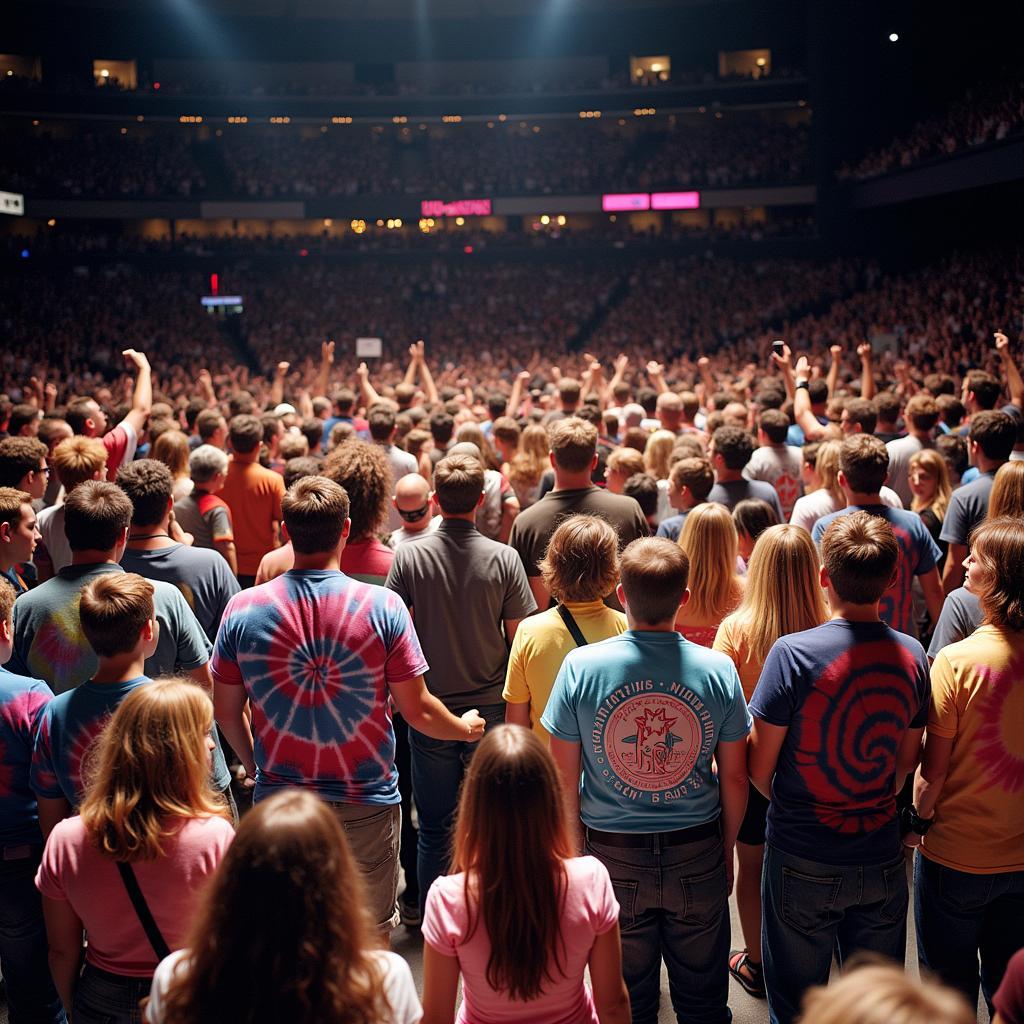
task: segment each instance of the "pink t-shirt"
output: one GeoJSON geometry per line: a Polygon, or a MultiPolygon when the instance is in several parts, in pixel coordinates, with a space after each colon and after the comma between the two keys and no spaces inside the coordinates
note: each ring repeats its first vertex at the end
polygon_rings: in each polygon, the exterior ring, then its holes
{"type": "Polygon", "coordinates": [[[428,894],[422,928],[424,940],[439,954],[458,957],[463,984],[463,1000],[458,1011],[457,1024],[509,1024],[529,1018],[531,1024],[598,1024],[591,993],[582,979],[596,937],[610,930],[618,921],[619,909],[607,870],[596,858],[585,856],[565,861],[568,885],[561,921],[565,950],[562,962],[565,976],[552,969],[554,981],[548,981],[544,994],[528,1003],[510,999],[506,993],[494,991],[485,977],[492,944],[481,922],[469,938],[470,918],[466,904],[463,874],[437,877],[428,894]]]}
{"type": "MultiPolygon", "coordinates": [[[[79,815],[60,822],[48,838],[35,884],[44,897],[68,902],[82,922],[89,939],[85,960],[99,969],[130,977],[150,977],[159,961],[142,928],[114,862],[99,851],[88,838],[79,815]]],[[[132,863],[138,883],[165,942],[172,951],[182,948],[198,891],[205,879],[213,873],[235,834],[230,824],[220,817],[185,819],[177,834],[164,840],[165,855],[155,860],[132,863]]]]}

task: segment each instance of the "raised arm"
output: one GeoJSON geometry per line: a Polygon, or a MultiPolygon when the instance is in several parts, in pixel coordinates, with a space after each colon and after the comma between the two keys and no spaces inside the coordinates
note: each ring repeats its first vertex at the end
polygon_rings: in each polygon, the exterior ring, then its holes
{"type": "Polygon", "coordinates": [[[788,345],[783,345],[782,353],[781,355],[772,350],[770,356],[771,361],[780,370],[789,400],[795,400],[795,384],[792,363],[792,354],[788,345]]]}
{"type": "Polygon", "coordinates": [[[873,350],[870,342],[863,342],[857,348],[857,353],[861,361],[861,398],[868,400],[874,399],[876,392],[876,384],[874,376],[873,357],[873,350]]]}
{"type": "Polygon", "coordinates": [[[830,397],[834,395],[837,387],[842,361],[842,347],[838,344],[830,346],[831,361],[826,378],[828,389],[828,393],[830,397]]]}
{"type": "Polygon", "coordinates": [[[995,342],[997,352],[1002,360],[1004,375],[1011,402],[1019,408],[1024,409],[1024,380],[1010,350],[1008,335],[1002,332],[995,332],[995,342]]]}
{"type": "Polygon", "coordinates": [[[519,372],[513,382],[509,399],[506,409],[507,415],[514,418],[517,414],[521,401],[524,387],[528,386],[532,378],[532,376],[529,370],[524,370],[519,372]]]}
{"type": "Polygon", "coordinates": [[[371,384],[368,366],[365,362],[361,362],[356,370],[359,383],[360,399],[364,407],[368,409],[374,404],[380,400],[380,397],[371,384]]]}
{"type": "Polygon", "coordinates": [[[806,384],[810,375],[810,367],[806,357],[801,356],[797,363],[795,375],[796,383],[794,387],[793,412],[794,420],[804,433],[806,440],[811,441],[819,438],[824,435],[824,431],[812,412],[809,394],[806,384]]]}
{"type": "Polygon", "coordinates": [[[276,366],[274,377],[271,384],[270,393],[270,402],[271,410],[275,408],[283,402],[284,392],[284,381],[290,367],[290,363],[286,361],[279,361],[276,366]]]}
{"type": "Polygon", "coordinates": [[[668,392],[669,388],[664,378],[663,366],[654,360],[647,362],[646,371],[649,379],[655,391],[659,394],[668,392]]]}
{"type": "Polygon", "coordinates": [[[128,363],[136,368],[136,379],[132,397],[132,405],[125,419],[134,429],[137,436],[141,436],[152,407],[152,377],[150,364],[146,355],[133,349],[129,349],[122,352],[128,363]]]}
{"type": "Polygon", "coordinates": [[[437,405],[440,401],[440,396],[426,359],[424,342],[422,339],[417,342],[418,364],[422,389],[429,403],[437,405]]]}
{"type": "Polygon", "coordinates": [[[318,373],[314,383],[313,393],[317,396],[327,396],[331,372],[334,360],[335,342],[332,340],[323,342],[321,346],[321,361],[318,373]]]}

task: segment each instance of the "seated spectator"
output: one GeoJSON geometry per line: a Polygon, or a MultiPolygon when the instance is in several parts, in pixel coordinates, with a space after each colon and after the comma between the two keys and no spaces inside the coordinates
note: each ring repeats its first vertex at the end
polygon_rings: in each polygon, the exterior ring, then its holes
{"type": "Polygon", "coordinates": [[[738,553],[745,567],[748,565],[758,537],[770,527],[779,523],[774,510],[768,503],[755,499],[744,499],[735,506],[732,514],[737,533],[738,553]]]}
{"type": "Polygon", "coordinates": [[[686,553],[690,567],[690,598],[680,609],[675,627],[687,639],[702,646],[712,647],[718,627],[724,618],[736,609],[744,593],[744,579],[737,574],[737,533],[731,516],[724,506],[708,502],[692,510],[687,517],[678,541],[679,547],[686,553]]]}
{"type": "Polygon", "coordinates": [[[510,1003],[536,1019],[625,1024],[630,1020],[628,992],[622,978],[622,955],[618,928],[619,908],[606,867],[595,858],[575,856],[556,767],[542,742],[525,730],[499,725],[482,740],[462,787],[455,832],[452,874],[439,877],[428,892],[424,922],[424,1023],[446,1024],[455,1017],[458,983],[462,979],[463,1005],[457,1019],[461,1021],[490,1019],[508,1012],[510,1003]],[[584,985],[584,972],[589,966],[591,987],[584,985]],[[519,852],[516,858],[506,856],[512,848],[519,852]]]}
{"type": "Polygon", "coordinates": [[[702,455],[682,458],[672,466],[669,474],[667,494],[671,509],[677,510],[677,514],[665,518],[658,525],[657,536],[677,541],[684,525],[687,515],[692,508],[707,501],[707,497],[714,485],[714,473],[708,460],[702,455]]]}
{"type": "Polygon", "coordinates": [[[50,578],[72,562],[72,554],[64,531],[64,503],[74,488],[87,480],[105,480],[106,472],[107,450],[99,439],[74,436],[59,443],[52,456],[51,463],[64,490],[63,500],[58,504],[42,510],[38,517],[38,526],[45,551],[45,570],[44,559],[40,558],[40,582],[50,578]]]}
{"type": "MultiPolygon", "coordinates": [[[[829,613],[819,581],[819,557],[807,532],[791,525],[768,526],[757,541],[750,562],[746,588],[740,608],[724,619],[717,632],[713,648],[729,656],[736,666],[746,701],[750,701],[771,647],[779,637],[812,629],[826,621],[829,613]]],[[[765,994],[761,937],[761,884],[768,800],[755,789],[751,789],[745,815],[737,837],[736,901],[746,948],[730,953],[729,972],[746,991],[762,999],[765,994]]]]}
{"type": "Polygon", "coordinates": [[[708,496],[708,501],[724,505],[730,511],[740,500],[751,498],[765,501],[773,507],[780,523],[784,518],[779,497],[773,485],[760,480],[749,480],[744,475],[744,471],[750,461],[754,451],[754,444],[749,432],[738,426],[727,425],[719,428],[714,432],[709,447],[709,457],[715,472],[716,482],[708,496]]]}
{"type": "Polygon", "coordinates": [[[228,808],[208,785],[213,711],[209,698],[192,682],[167,678],[137,687],[124,698],[94,747],[94,768],[78,815],[58,823],[48,837],[36,883],[43,897],[53,978],[65,1008],[75,1020],[131,1024],[140,1020],[138,1004],[148,993],[155,967],[170,951],[181,947],[202,883],[213,873],[233,837],[228,808]],[[84,971],[81,965],[84,932],[88,934],[84,971]],[[153,926],[142,923],[147,910],[153,926]]]}
{"type": "Polygon", "coordinates": [[[162,961],[156,971],[145,1016],[146,1024],[192,1024],[199,1021],[300,1020],[347,1020],[361,1024],[417,1024],[422,1013],[408,965],[398,954],[377,949],[363,883],[344,831],[329,807],[311,794],[291,789],[269,797],[247,814],[206,890],[199,898],[182,948],[162,961]],[[276,908],[272,920],[263,911],[268,902],[276,908]]]}
{"type": "Polygon", "coordinates": [[[196,448],[189,457],[189,468],[194,490],[174,503],[174,515],[182,529],[193,537],[193,546],[217,551],[224,559],[233,573],[237,575],[237,551],[235,543],[231,511],[226,502],[216,494],[223,489],[228,469],[228,458],[221,449],[209,444],[203,444],[196,448]]]}
{"type": "MultiPolygon", "coordinates": [[[[0,845],[4,853],[4,867],[0,882],[0,904],[4,909],[0,921],[0,965],[4,969],[7,1009],[11,1019],[37,1021],[43,1024],[63,1024],[64,1015],[48,969],[46,938],[41,903],[33,881],[41,856],[43,840],[39,824],[37,803],[29,784],[32,750],[39,718],[53,695],[45,683],[0,670],[0,845]]],[[[15,590],[5,581],[0,579],[0,659],[9,658],[15,590]]]]}
{"type": "Polygon", "coordinates": [[[30,563],[40,537],[36,516],[29,493],[10,487],[0,487],[0,576],[14,588],[17,595],[27,592],[30,587],[21,569],[26,563],[30,563]]]}
{"type": "Polygon", "coordinates": [[[547,743],[548,735],[540,721],[554,682],[566,654],[575,648],[624,632],[627,627],[625,615],[604,605],[604,598],[613,591],[618,580],[618,540],[611,526],[598,516],[574,515],[558,527],[552,536],[540,568],[545,587],[558,602],[557,607],[527,618],[519,625],[512,643],[503,693],[506,722],[532,728],[547,743]]]}
{"type": "Polygon", "coordinates": [[[979,984],[990,1011],[1009,959],[1024,943],[1024,917],[1020,912],[1024,880],[1024,804],[1019,798],[1019,723],[1016,717],[1023,685],[1019,667],[1024,656],[1024,528],[1019,517],[1001,517],[983,522],[972,534],[966,577],[982,608],[983,624],[973,635],[938,652],[931,672],[932,692],[924,750],[915,785],[906,845],[919,847],[915,860],[915,915],[920,965],[966,995],[969,1005],[977,1004],[979,984]]]}

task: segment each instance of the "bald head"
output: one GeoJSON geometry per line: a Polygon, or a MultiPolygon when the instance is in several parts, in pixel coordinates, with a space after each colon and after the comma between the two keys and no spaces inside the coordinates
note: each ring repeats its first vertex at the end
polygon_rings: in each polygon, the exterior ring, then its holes
{"type": "Polygon", "coordinates": [[[423,476],[418,473],[411,473],[400,478],[396,483],[393,501],[394,506],[403,520],[404,529],[408,532],[416,532],[430,525],[432,518],[432,510],[430,500],[430,488],[423,476]]]}

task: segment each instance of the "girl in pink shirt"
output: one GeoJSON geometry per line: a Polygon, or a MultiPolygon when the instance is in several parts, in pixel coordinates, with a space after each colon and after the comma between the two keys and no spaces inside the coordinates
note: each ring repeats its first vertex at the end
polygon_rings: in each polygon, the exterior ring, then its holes
{"type": "Polygon", "coordinates": [[[234,835],[224,800],[209,787],[213,706],[205,691],[189,680],[165,679],[139,686],[127,695],[92,748],[94,770],[78,815],[58,823],[48,837],[36,881],[43,898],[51,971],[62,1002],[77,1024],[135,1024],[142,1019],[138,1002],[147,995],[160,956],[155,947],[180,948],[198,890],[218,864],[234,835]],[[122,877],[118,862],[129,867],[157,930],[149,937],[128,893],[130,878],[122,877]],[[88,933],[84,972],[80,973],[83,931],[88,933]]]}
{"type": "Polygon", "coordinates": [[[617,904],[606,868],[593,857],[575,857],[554,762],[548,750],[530,729],[506,725],[488,731],[474,755],[464,783],[455,835],[454,874],[437,878],[428,893],[422,930],[424,938],[424,1024],[452,1024],[458,981],[462,976],[463,1000],[458,1013],[458,1024],[496,1024],[526,1020],[538,1024],[629,1024],[629,998],[622,976],[617,904]],[[584,970],[589,964],[593,992],[584,985],[584,970]]]}

